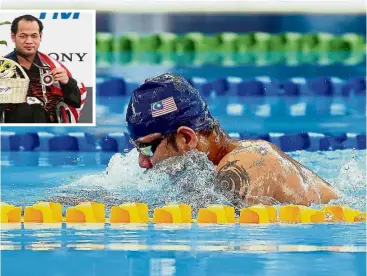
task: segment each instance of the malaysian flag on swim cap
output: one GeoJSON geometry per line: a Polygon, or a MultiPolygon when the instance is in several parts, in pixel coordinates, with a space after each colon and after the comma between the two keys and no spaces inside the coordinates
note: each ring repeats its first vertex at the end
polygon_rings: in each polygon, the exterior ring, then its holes
{"type": "Polygon", "coordinates": [[[184,78],[170,74],[165,74],[152,78],[148,79],[139,87],[135,89],[129,102],[126,114],[126,119],[128,130],[132,139],[136,139],[150,134],[157,133],[165,134],[174,133],[181,126],[186,126],[196,131],[213,125],[214,120],[209,111],[206,103],[200,95],[197,89],[191,86],[184,78]]]}
{"type": "Polygon", "coordinates": [[[170,97],[163,100],[156,102],[151,105],[152,112],[152,116],[154,117],[158,117],[178,110],[173,97],[170,97]]]}

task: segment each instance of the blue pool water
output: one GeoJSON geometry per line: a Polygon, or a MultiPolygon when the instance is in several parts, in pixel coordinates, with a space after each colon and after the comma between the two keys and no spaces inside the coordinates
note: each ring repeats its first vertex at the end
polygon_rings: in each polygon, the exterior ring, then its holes
{"type": "MultiPolygon", "coordinates": [[[[194,152],[183,157],[169,160],[160,168],[154,169],[147,173],[137,165],[138,155],[135,149],[127,154],[94,152],[85,153],[65,152],[2,152],[1,157],[2,201],[24,207],[45,199],[63,200],[65,205],[72,204],[84,200],[93,200],[103,202],[109,206],[132,200],[138,200],[150,204],[152,208],[169,202],[164,201],[175,200],[179,202],[184,202],[193,206],[204,200],[203,204],[210,204],[203,199],[208,196],[210,184],[215,167],[206,159],[206,155],[194,152]],[[199,196],[200,200],[187,198],[182,191],[173,189],[185,182],[203,189],[199,196]],[[173,193],[171,197],[162,198],[161,192],[169,193],[173,193]],[[67,197],[76,199],[76,201],[67,201],[67,197]],[[174,177],[170,174],[172,170],[176,170],[174,177]]],[[[351,150],[350,149],[321,152],[298,151],[287,153],[293,158],[312,170],[337,188],[344,195],[339,202],[360,210],[365,210],[366,150],[351,150]]]]}
{"type": "MultiPolygon", "coordinates": [[[[204,227],[196,224],[181,226],[173,225],[149,225],[58,225],[46,227],[42,225],[1,225],[1,275],[227,275],[359,275],[366,275],[366,223],[307,225],[211,225],[204,227]]],[[[62,202],[64,209],[88,200],[105,203],[107,217],[111,206],[130,201],[138,201],[148,203],[151,217],[153,209],[174,201],[190,204],[194,210],[212,203],[227,203],[224,199],[211,191],[210,185],[214,168],[204,157],[196,157],[195,162],[186,161],[170,164],[178,172],[172,181],[168,170],[160,169],[148,174],[138,167],[136,150],[126,154],[98,150],[93,152],[79,152],[1,151],[1,200],[24,208],[40,200],[62,202]],[[189,193],[182,189],[186,184],[197,188],[189,193]]],[[[274,132],[290,133],[309,132],[338,134],[343,133],[365,133],[365,96],[342,98],[324,98],[320,97],[300,98],[266,97],[259,99],[222,97],[208,100],[209,106],[227,131],[232,132],[260,134],[274,132]]],[[[343,204],[362,211],[366,210],[365,184],[366,180],[366,150],[354,150],[350,147],[344,150],[308,151],[287,152],[289,155],[308,167],[324,178],[344,195],[341,199],[330,204],[343,204]]],[[[57,128],[2,128],[2,131],[13,131],[17,133],[48,131],[60,136],[75,131],[87,132],[99,136],[108,132],[124,131],[122,111],[127,102],[127,97],[106,97],[99,99],[98,127],[57,128]]]]}
{"type": "MultiPolygon", "coordinates": [[[[59,224],[52,226],[23,224],[3,225],[1,230],[2,262],[2,275],[99,275],[103,273],[109,275],[280,275],[287,273],[293,275],[366,275],[365,253],[366,227],[364,223],[349,224],[295,225],[215,225],[201,226],[197,224],[187,225],[155,225],[150,223],[146,225],[73,225],[59,224]]],[[[2,182],[2,201],[24,207],[40,200],[54,199],[62,202],[64,207],[74,205],[83,200],[92,200],[106,203],[107,216],[110,206],[131,200],[139,199],[149,204],[150,209],[166,203],[169,186],[162,185],[168,174],[163,170],[159,171],[160,177],[153,177],[137,166],[137,154],[134,150],[128,154],[106,153],[5,152],[1,154],[2,182]],[[137,195],[138,190],[144,192],[137,195]]],[[[344,196],[336,204],[344,204],[365,211],[365,154],[366,150],[338,150],[325,152],[311,152],[301,151],[288,153],[294,158],[307,166],[332,183],[344,196]]],[[[206,182],[199,178],[212,170],[211,165],[199,157],[196,162],[202,165],[189,170],[190,177],[184,174],[179,177],[187,182],[189,178],[193,185],[201,185],[203,191],[193,200],[172,189],[176,201],[193,205],[198,202],[207,203],[208,192],[205,188],[206,182]]]]}
{"type": "Polygon", "coordinates": [[[201,227],[197,225],[176,227],[151,225],[123,225],[115,226],[107,225],[101,229],[95,229],[88,227],[67,227],[52,229],[24,229],[2,230],[2,246],[6,248],[2,253],[2,275],[204,275],[362,275],[366,274],[365,224],[344,225],[340,224],[314,225],[277,225],[263,226],[247,225],[225,226],[221,225],[201,227]]]}
{"type": "MultiPolygon", "coordinates": [[[[362,132],[365,130],[366,114],[365,95],[361,95],[350,97],[325,97],[321,96],[285,97],[246,97],[224,96],[204,97],[214,117],[218,119],[226,131],[231,132],[263,133],[272,132],[296,133],[299,132],[337,133],[344,132],[362,132]]],[[[124,129],[122,122],[126,121],[123,113],[129,101],[129,97],[102,97],[98,100],[100,107],[98,111],[99,125],[106,128],[120,131],[124,129]]]]}
{"type": "MultiPolygon", "coordinates": [[[[22,224],[1,226],[1,275],[202,275],[362,275],[366,275],[366,223],[345,224],[341,223],[329,223],[317,225],[237,225],[155,225],[150,223],[146,225],[77,225],[63,224],[51,226],[22,224]]],[[[186,160],[178,159],[169,164],[175,174],[163,167],[146,174],[137,164],[137,154],[135,150],[129,153],[104,152],[100,150],[92,152],[52,152],[2,151],[1,156],[1,200],[24,208],[40,200],[61,202],[64,209],[87,200],[105,203],[107,217],[111,207],[127,201],[138,201],[147,203],[150,208],[150,217],[153,209],[174,201],[190,204],[194,211],[211,203],[226,203],[225,199],[212,192],[210,185],[214,168],[203,156],[192,154],[186,160]],[[192,192],[182,189],[186,185],[197,187],[192,192]]],[[[346,97],[335,96],[327,97],[318,95],[290,97],[236,97],[232,96],[206,97],[212,113],[221,123],[226,131],[242,134],[291,133],[311,132],[338,135],[342,133],[365,133],[366,111],[365,94],[346,97]]],[[[124,66],[97,69],[97,74],[117,74],[138,82],[152,75],[172,71],[187,77],[199,77],[214,79],[226,76],[249,78],[266,75],[277,80],[299,76],[314,77],[325,75],[346,78],[365,75],[365,64],[356,68],[346,68],[342,66],[246,67],[227,68],[211,66],[196,67],[124,66]]],[[[343,195],[340,200],[329,203],[346,205],[362,211],[366,211],[365,185],[366,181],[366,150],[354,150],[350,147],[344,150],[306,151],[288,152],[290,156],[310,168],[333,185],[343,195]]],[[[49,128],[44,127],[2,128],[2,131],[13,131],[18,134],[28,132],[50,132],[60,135],[72,132],[84,132],[103,137],[104,133],[127,131],[124,124],[124,111],[128,102],[129,97],[99,96],[97,100],[97,127],[49,128]]]]}

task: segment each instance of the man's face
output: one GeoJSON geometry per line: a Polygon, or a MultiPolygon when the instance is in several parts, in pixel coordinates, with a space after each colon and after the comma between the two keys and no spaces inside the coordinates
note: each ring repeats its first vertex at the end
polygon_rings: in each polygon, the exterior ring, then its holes
{"type": "Polygon", "coordinates": [[[162,134],[157,133],[142,137],[134,141],[140,148],[142,146],[147,147],[145,146],[151,147],[152,156],[147,156],[142,153],[139,154],[139,165],[140,167],[149,169],[156,165],[157,163],[166,159],[172,157],[184,154],[187,151],[184,146],[177,137],[175,137],[176,143],[178,147],[178,150],[175,149],[172,144],[168,143],[168,137],[162,135],[162,134]]]}
{"type": "Polygon", "coordinates": [[[35,54],[38,50],[42,37],[42,33],[39,33],[39,24],[35,21],[30,21],[22,20],[18,22],[18,30],[16,34],[12,33],[11,36],[12,40],[15,44],[15,49],[26,56],[31,56],[35,54]]]}

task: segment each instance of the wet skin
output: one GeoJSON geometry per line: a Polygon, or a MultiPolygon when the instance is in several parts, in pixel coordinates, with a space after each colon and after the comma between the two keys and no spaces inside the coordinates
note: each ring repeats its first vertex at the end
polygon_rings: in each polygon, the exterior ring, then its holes
{"type": "MultiPolygon", "coordinates": [[[[278,203],[300,204],[308,206],[312,203],[327,203],[331,200],[339,198],[337,192],[325,181],[310,170],[287,155],[274,145],[266,141],[260,140],[250,140],[240,141],[215,133],[206,138],[187,127],[179,128],[175,137],[177,147],[176,149],[164,138],[151,158],[139,154],[139,163],[140,167],[149,169],[161,161],[173,156],[181,155],[190,150],[195,149],[207,153],[209,159],[217,166],[215,186],[224,193],[236,200],[240,199],[245,205],[263,204],[270,205],[278,203]]],[[[160,137],[159,132],[135,140],[139,143],[148,143],[160,137]]]]}

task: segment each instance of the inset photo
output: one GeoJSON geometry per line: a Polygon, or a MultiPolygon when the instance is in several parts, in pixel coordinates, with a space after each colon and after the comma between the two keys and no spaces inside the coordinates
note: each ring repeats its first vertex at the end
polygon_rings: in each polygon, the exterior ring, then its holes
{"type": "Polygon", "coordinates": [[[86,10],[78,11],[54,11],[46,10],[42,11],[0,10],[0,125],[8,126],[33,125],[57,126],[62,125],[95,126],[95,75],[95,40],[96,20],[95,11],[86,10]]]}

